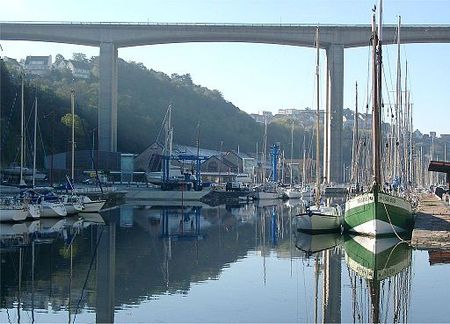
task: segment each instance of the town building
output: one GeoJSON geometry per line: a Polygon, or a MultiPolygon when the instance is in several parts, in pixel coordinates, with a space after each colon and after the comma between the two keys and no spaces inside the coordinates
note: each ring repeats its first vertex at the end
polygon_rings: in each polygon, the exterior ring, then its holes
{"type": "Polygon", "coordinates": [[[25,72],[29,74],[36,75],[45,75],[49,73],[52,67],[52,56],[50,55],[48,56],[27,56],[25,61],[24,68],[25,72]]]}
{"type": "Polygon", "coordinates": [[[79,61],[69,60],[67,64],[67,66],[71,71],[74,78],[85,79],[89,79],[91,74],[91,68],[89,64],[84,62],[79,61]]]}

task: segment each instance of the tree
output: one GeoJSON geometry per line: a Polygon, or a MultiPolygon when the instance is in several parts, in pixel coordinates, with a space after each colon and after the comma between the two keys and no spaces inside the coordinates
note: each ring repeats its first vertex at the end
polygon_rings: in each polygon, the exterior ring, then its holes
{"type": "Polygon", "coordinates": [[[64,56],[60,54],[57,54],[55,58],[55,60],[54,64],[57,65],[58,65],[65,60],[64,56]]]}
{"type": "MultiPolygon", "coordinates": [[[[75,114],[74,127],[75,125],[75,132],[76,136],[82,135],[82,131],[81,120],[79,116],[75,114]]],[[[68,113],[61,117],[61,123],[70,128],[72,127],[72,114],[70,113],[68,113]]]]}

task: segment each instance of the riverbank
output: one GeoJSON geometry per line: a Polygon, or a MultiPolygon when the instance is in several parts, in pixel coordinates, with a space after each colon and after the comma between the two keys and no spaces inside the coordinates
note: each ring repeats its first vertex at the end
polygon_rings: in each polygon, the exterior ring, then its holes
{"type": "Polygon", "coordinates": [[[420,201],[419,210],[417,213],[414,229],[412,234],[411,243],[414,248],[419,249],[434,249],[445,250],[450,249],[450,206],[433,194],[427,194],[422,196],[420,201]]]}

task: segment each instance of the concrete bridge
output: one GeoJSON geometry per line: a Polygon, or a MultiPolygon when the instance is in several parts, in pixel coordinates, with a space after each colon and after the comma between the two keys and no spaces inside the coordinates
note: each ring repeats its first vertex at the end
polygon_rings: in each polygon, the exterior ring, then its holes
{"type": "MultiPolygon", "coordinates": [[[[117,91],[118,69],[117,64],[118,48],[145,45],[197,42],[239,42],[314,47],[316,25],[258,24],[159,24],[117,23],[47,23],[5,22],[0,24],[0,40],[38,41],[64,43],[100,47],[100,81],[98,115],[99,150],[116,152],[117,148],[117,91]]],[[[370,38],[370,25],[320,25],[320,47],[326,50],[327,64],[327,87],[328,91],[326,106],[326,142],[328,150],[325,154],[325,176],[331,181],[342,182],[342,135],[343,113],[344,57],[344,48],[368,46],[370,38]]],[[[450,43],[450,25],[403,25],[401,29],[401,43],[450,43]]],[[[383,29],[383,44],[393,44],[396,40],[396,26],[390,25],[383,29]]]]}

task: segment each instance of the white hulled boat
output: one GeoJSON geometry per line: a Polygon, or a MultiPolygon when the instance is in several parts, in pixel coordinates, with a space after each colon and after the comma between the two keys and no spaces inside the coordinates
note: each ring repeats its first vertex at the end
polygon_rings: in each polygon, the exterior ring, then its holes
{"type": "Polygon", "coordinates": [[[95,213],[100,211],[103,207],[106,202],[106,200],[104,199],[92,200],[87,196],[80,196],[82,200],[83,206],[83,213],[95,213]]]}
{"type": "Polygon", "coordinates": [[[0,202],[0,222],[17,221],[21,221],[25,220],[28,216],[28,208],[22,203],[18,200],[13,198],[2,198],[0,202]]]}
{"type": "Polygon", "coordinates": [[[317,59],[316,70],[316,98],[317,102],[316,147],[316,177],[315,200],[315,205],[307,208],[305,212],[296,216],[296,220],[297,230],[310,233],[337,232],[341,231],[341,226],[343,219],[342,211],[340,206],[325,206],[320,203],[320,145],[319,141],[320,121],[319,94],[319,30],[317,27],[316,36],[317,59]]]}
{"type": "Polygon", "coordinates": [[[60,196],[61,200],[65,207],[67,211],[67,214],[71,215],[76,214],[84,210],[84,205],[83,205],[81,197],[73,194],[69,194],[71,195],[62,195],[60,196]]]}

